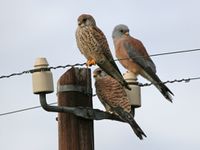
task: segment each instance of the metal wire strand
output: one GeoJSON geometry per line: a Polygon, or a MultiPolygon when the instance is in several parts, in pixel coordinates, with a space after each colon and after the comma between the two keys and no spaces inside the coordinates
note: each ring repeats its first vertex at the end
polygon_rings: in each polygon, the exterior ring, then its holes
{"type": "Polygon", "coordinates": [[[54,66],[46,68],[34,69],[24,71],[16,73],[13,73],[9,75],[4,75],[0,76],[0,79],[7,78],[9,78],[13,76],[19,76],[25,74],[31,73],[44,71],[54,69],[52,70],[59,69],[64,69],[68,67],[70,67],[83,66],[87,63],[75,63],[77,64],[69,65],[70,64],[66,65],[62,65],[64,66],[60,65],[55,67],[52,67],[54,66]]]}
{"type": "MultiPolygon", "coordinates": [[[[171,84],[175,83],[179,83],[184,82],[182,83],[187,83],[194,80],[200,80],[200,77],[195,77],[191,78],[187,78],[179,79],[169,80],[162,83],[166,84],[171,83],[171,84]]],[[[34,107],[30,107],[22,109],[12,111],[3,113],[0,113],[0,117],[3,116],[17,113],[26,111],[42,107],[40,106],[32,106],[34,107]]],[[[153,84],[151,83],[144,83],[146,84],[139,83],[139,86],[143,87],[147,86],[151,86],[153,84]]],[[[57,104],[55,101],[54,103],[50,103],[49,105],[57,104]]],[[[93,97],[97,96],[95,95],[97,94],[93,94],[93,97]]]]}
{"type": "MultiPolygon", "coordinates": [[[[163,82],[161,82],[165,84],[170,83],[178,83],[183,82],[187,83],[193,80],[199,80],[200,78],[200,77],[191,77],[193,78],[188,78],[178,79],[170,80],[163,82]]],[[[143,83],[145,84],[139,83],[139,86],[143,87],[147,86],[151,86],[153,84],[151,83],[143,83]]]]}
{"type": "MultiPolygon", "coordinates": [[[[46,71],[43,69],[45,68],[40,68],[42,69],[36,69],[28,70],[16,73],[13,73],[9,75],[4,75],[0,76],[0,79],[9,78],[15,76],[23,75],[24,74],[33,73],[39,71],[46,71]]],[[[192,49],[188,50],[174,51],[170,52],[160,53],[150,55],[150,57],[160,56],[167,55],[177,54],[184,53],[189,53],[193,52],[200,51],[200,49],[192,49]]],[[[85,63],[78,63],[71,65],[70,64],[64,65],[60,65],[55,67],[51,66],[53,67],[50,67],[44,69],[50,69],[50,70],[52,69],[56,70],[54,69],[64,69],[68,67],[74,67],[83,66],[87,64],[85,63]]],[[[124,58],[122,59],[115,59],[115,61],[123,60],[128,59],[130,58],[124,58]]]]}

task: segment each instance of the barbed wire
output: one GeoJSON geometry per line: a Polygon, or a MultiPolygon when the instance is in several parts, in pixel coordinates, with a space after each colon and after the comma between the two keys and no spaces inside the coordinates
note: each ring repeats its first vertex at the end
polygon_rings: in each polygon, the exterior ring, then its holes
{"type": "Polygon", "coordinates": [[[0,76],[0,79],[7,78],[9,78],[13,76],[17,76],[30,73],[30,70],[26,70],[28,71],[24,71],[17,73],[13,73],[9,75],[4,75],[0,76]]]}
{"type": "MultiPolygon", "coordinates": [[[[182,83],[187,83],[194,80],[200,80],[200,77],[190,77],[192,78],[187,78],[179,79],[169,80],[162,83],[166,84],[170,83],[171,84],[176,83],[180,83],[184,82],[182,83]]],[[[39,105],[37,106],[35,106],[21,109],[7,112],[3,113],[0,113],[0,117],[3,116],[12,114],[16,114],[17,113],[26,111],[35,109],[40,108],[42,107],[39,105]]],[[[144,83],[146,84],[139,83],[139,86],[143,87],[147,86],[151,86],[153,84],[151,83],[144,83]]],[[[56,102],[52,102],[54,103],[50,103],[49,105],[53,105],[58,103],[56,102]]],[[[91,95],[94,97],[97,95],[95,94],[91,95]]]]}
{"type": "Polygon", "coordinates": [[[53,70],[57,69],[61,69],[62,68],[63,69],[69,67],[83,66],[87,64],[85,63],[78,63],[71,65],[69,64],[65,65],[61,65],[54,67],[52,65],[52,67],[37,69],[33,69],[20,72],[16,73],[13,73],[9,75],[4,75],[0,76],[0,79],[7,78],[9,78],[13,76],[17,76],[25,74],[37,72],[42,71],[50,70],[55,69],[53,70]]]}
{"type": "MultiPolygon", "coordinates": [[[[169,80],[161,83],[167,84],[170,83],[178,83],[183,82],[187,83],[193,80],[200,80],[200,77],[193,77],[191,78],[187,78],[179,79],[169,80]]],[[[138,85],[141,87],[150,86],[154,83],[146,83],[144,84],[140,83],[138,85]]]]}
{"type": "Polygon", "coordinates": [[[70,67],[83,66],[87,64],[85,63],[77,63],[72,65],[67,64],[69,65],[59,66],[53,67],[49,67],[49,69],[55,69],[53,70],[58,69],[64,69],[68,67],[70,67]]]}
{"type": "MultiPolygon", "coordinates": [[[[33,73],[35,72],[48,70],[55,69],[53,70],[58,69],[64,69],[68,67],[78,67],[86,65],[86,63],[78,63],[71,65],[69,64],[65,65],[61,65],[54,67],[52,65],[52,67],[37,69],[33,69],[20,72],[13,73],[8,75],[4,75],[0,76],[0,79],[9,78],[15,76],[19,76],[24,74],[33,73]]],[[[152,57],[159,56],[168,55],[177,54],[184,53],[188,53],[198,51],[200,51],[200,49],[189,49],[191,50],[186,50],[176,51],[168,52],[153,54],[149,56],[152,57]]],[[[128,59],[130,58],[124,58],[122,59],[115,59],[115,61],[123,60],[128,59]]]]}

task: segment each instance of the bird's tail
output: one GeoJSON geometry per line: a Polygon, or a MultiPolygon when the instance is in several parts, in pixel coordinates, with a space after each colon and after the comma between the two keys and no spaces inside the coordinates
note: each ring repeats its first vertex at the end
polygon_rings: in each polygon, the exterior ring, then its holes
{"type": "Polygon", "coordinates": [[[115,110],[121,119],[128,123],[129,123],[132,128],[134,132],[140,139],[141,140],[143,139],[143,135],[145,137],[147,137],[146,135],[136,122],[134,119],[134,118],[131,113],[129,113],[123,110],[122,108],[118,107],[116,108],[115,109],[115,110]]]}
{"type": "Polygon", "coordinates": [[[159,90],[161,92],[165,98],[171,102],[172,102],[172,96],[170,95],[174,95],[165,84],[164,85],[161,81],[159,82],[154,84],[159,90]]]}
{"type": "Polygon", "coordinates": [[[159,78],[155,73],[153,73],[150,75],[143,71],[142,77],[143,76],[147,79],[153,84],[155,85],[155,86],[162,94],[168,101],[172,102],[172,95],[174,95],[170,90],[159,78]]]}

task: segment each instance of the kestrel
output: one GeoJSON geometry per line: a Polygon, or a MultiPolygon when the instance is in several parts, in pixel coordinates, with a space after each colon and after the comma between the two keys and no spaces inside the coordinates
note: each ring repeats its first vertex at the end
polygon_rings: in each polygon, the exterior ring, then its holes
{"type": "Polygon", "coordinates": [[[112,36],[114,44],[116,55],[122,65],[129,71],[137,75],[141,75],[155,85],[156,88],[162,93],[165,98],[171,102],[172,102],[172,96],[173,94],[166,85],[165,86],[156,74],[156,67],[146,50],[146,49],[141,41],[129,35],[129,28],[125,25],[120,24],[122,25],[117,25],[114,29],[112,33],[112,36]]]}
{"type": "Polygon", "coordinates": [[[128,98],[124,88],[123,87],[118,81],[105,73],[101,68],[98,68],[94,70],[93,75],[96,81],[95,82],[96,92],[98,97],[104,106],[107,112],[114,113],[114,114],[119,116],[121,119],[130,124],[130,125],[137,136],[141,139],[143,139],[143,136],[146,137],[145,133],[142,130],[139,126],[134,119],[133,115],[131,113],[131,105],[128,98]]]}
{"type": "Polygon", "coordinates": [[[102,31],[96,26],[96,23],[94,19],[91,15],[87,14],[82,14],[82,15],[78,17],[78,27],[76,31],[76,37],[77,45],[82,54],[86,57],[87,61],[87,66],[95,65],[96,64],[101,68],[108,74],[114,78],[124,86],[128,89],[130,89],[127,82],[124,79],[115,62],[112,55],[106,38],[102,31]]]}

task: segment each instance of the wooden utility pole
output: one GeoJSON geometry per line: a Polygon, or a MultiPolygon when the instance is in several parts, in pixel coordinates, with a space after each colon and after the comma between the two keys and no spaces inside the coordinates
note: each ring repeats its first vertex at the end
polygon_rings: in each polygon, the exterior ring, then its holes
{"type": "MultiPolygon", "coordinates": [[[[92,97],[91,78],[91,74],[90,69],[80,68],[71,68],[66,72],[62,75],[58,81],[58,94],[57,92],[58,100],[58,105],[60,106],[75,107],[77,106],[88,107],[92,108],[92,97]]],[[[89,120],[78,117],[70,113],[59,113],[58,116],[58,122],[59,150],[94,150],[94,141],[93,124],[93,120],[89,120]]]]}

